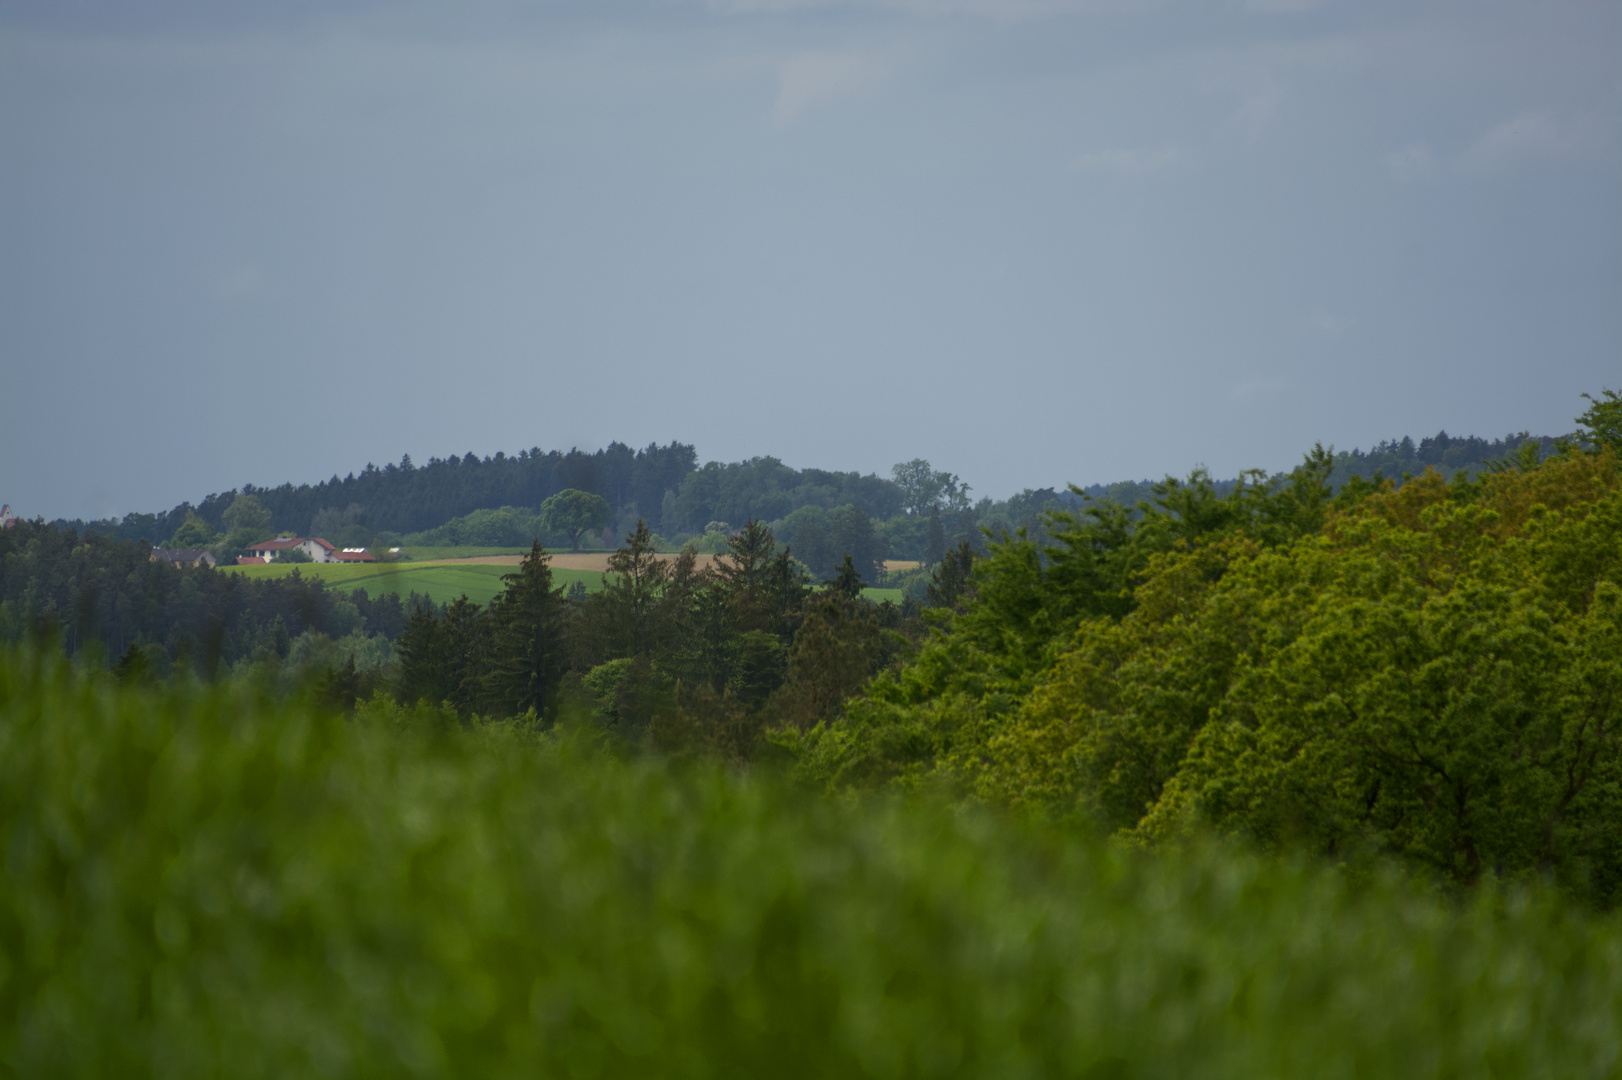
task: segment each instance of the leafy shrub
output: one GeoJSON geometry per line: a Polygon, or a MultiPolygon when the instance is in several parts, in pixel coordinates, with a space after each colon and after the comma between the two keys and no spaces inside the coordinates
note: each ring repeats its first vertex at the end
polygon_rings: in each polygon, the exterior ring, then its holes
{"type": "Polygon", "coordinates": [[[497,509],[481,509],[447,522],[440,527],[404,537],[403,544],[410,546],[466,546],[506,548],[527,546],[538,536],[545,542],[552,538],[552,532],[541,525],[539,518],[534,511],[508,506],[497,509]]]}

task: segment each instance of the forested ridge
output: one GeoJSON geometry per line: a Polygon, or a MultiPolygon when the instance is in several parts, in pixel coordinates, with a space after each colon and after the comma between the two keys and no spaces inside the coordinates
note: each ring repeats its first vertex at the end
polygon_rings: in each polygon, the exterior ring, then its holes
{"type": "MultiPolygon", "coordinates": [[[[674,441],[633,450],[619,441],[595,452],[523,450],[515,454],[434,458],[418,467],[407,454],[399,461],[315,484],[247,485],[156,513],[133,513],[117,519],[57,521],[60,527],[122,539],[169,544],[190,517],[217,533],[228,533],[227,512],[238,495],[252,495],[268,512],[268,532],[319,535],[354,528],[357,541],[442,530],[424,543],[517,543],[499,528],[457,527],[456,518],[506,508],[531,514],[561,490],[581,490],[608,502],[616,544],[642,519],[656,534],[698,537],[716,522],[736,527],[753,518],[775,524],[779,535],[792,539],[794,513],[853,507],[897,535],[886,538],[894,558],[922,558],[922,535],[906,523],[934,509],[952,516],[972,515],[973,522],[959,538],[977,537],[979,528],[1040,527],[1040,513],[1053,502],[1073,509],[1076,497],[1068,490],[1029,488],[1008,499],[972,498],[958,478],[919,460],[897,465],[890,476],[791,467],[772,457],[699,465],[696,447],[674,441]]],[[[1477,472],[1535,442],[1543,456],[1553,451],[1553,438],[1520,433],[1494,440],[1443,433],[1421,439],[1390,439],[1369,449],[1336,452],[1328,482],[1337,489],[1356,475],[1370,480],[1378,473],[1397,481],[1433,468],[1446,478],[1460,471],[1477,472]]],[[[1131,505],[1150,496],[1151,480],[1080,486],[1076,493],[1131,505]]],[[[1213,489],[1224,495],[1236,481],[1217,478],[1213,489]]],[[[1048,470],[1033,462],[1032,474],[1048,470]]]]}

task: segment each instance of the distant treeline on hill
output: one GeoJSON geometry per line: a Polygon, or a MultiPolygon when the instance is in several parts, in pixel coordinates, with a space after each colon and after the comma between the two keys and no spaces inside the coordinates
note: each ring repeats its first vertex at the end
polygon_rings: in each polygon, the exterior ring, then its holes
{"type": "Polygon", "coordinates": [[[362,472],[312,485],[283,484],[273,488],[248,485],[156,514],[133,513],[119,519],[56,522],[65,527],[91,531],[120,539],[167,542],[192,513],[215,530],[225,531],[224,514],[238,494],[253,494],[271,514],[271,530],[301,533],[314,532],[318,514],[360,516],[372,530],[405,533],[429,529],[477,509],[511,505],[534,507],[563,489],[574,488],[600,495],[616,507],[628,504],[658,506],[665,493],[677,489],[698,463],[694,446],[673,442],[663,448],[654,443],[637,452],[616,441],[595,453],[528,450],[509,457],[503,452],[481,459],[470,452],[463,457],[431,458],[425,466],[414,466],[409,455],[380,468],[369,463],[362,472]]]}
{"type": "MultiPolygon", "coordinates": [[[[613,510],[611,547],[643,518],[661,537],[699,539],[722,526],[735,529],[752,518],[776,524],[778,537],[792,543],[800,525],[815,519],[817,529],[837,530],[825,515],[852,507],[874,523],[890,558],[926,558],[924,518],[941,515],[947,540],[978,535],[978,528],[1042,530],[1041,512],[1055,507],[1076,508],[1079,497],[1053,488],[1028,489],[1006,500],[969,500],[969,489],[952,474],[934,471],[922,460],[897,465],[891,476],[790,467],[772,456],[699,466],[695,446],[674,442],[634,450],[619,441],[595,452],[526,450],[513,455],[432,458],[422,467],[409,459],[312,485],[246,486],[155,514],[134,513],[119,519],[56,522],[59,526],[119,539],[168,543],[190,516],[224,533],[225,512],[240,494],[254,495],[269,513],[271,531],[366,538],[369,544],[432,531],[459,533],[458,518],[505,508],[534,510],[551,495],[572,488],[601,496],[613,510]]],[[[1442,433],[1416,441],[1408,437],[1335,454],[1330,484],[1335,490],[1355,476],[1371,480],[1377,473],[1398,482],[1433,467],[1447,478],[1460,471],[1481,472],[1490,461],[1509,457],[1531,441],[1545,457],[1554,449],[1554,438],[1520,433],[1493,440],[1442,433]]],[[[1129,507],[1154,497],[1152,480],[1092,485],[1078,490],[1096,499],[1109,498],[1129,507]]],[[[1213,480],[1214,491],[1225,496],[1237,480],[1213,480]]]]}
{"type": "MultiPolygon", "coordinates": [[[[1432,467],[1446,479],[1459,472],[1480,473],[1492,462],[1508,459],[1529,442],[1538,445],[1540,459],[1554,453],[1556,437],[1531,435],[1525,432],[1490,440],[1475,436],[1450,436],[1445,430],[1417,442],[1409,436],[1383,441],[1368,450],[1336,451],[1329,483],[1337,491],[1355,476],[1370,481],[1378,474],[1400,486],[1406,476],[1419,476],[1432,467]]],[[[1154,498],[1154,481],[1146,479],[1078,487],[1081,492],[1094,499],[1110,499],[1128,506],[1154,498]]],[[[1237,479],[1212,480],[1213,492],[1226,497],[1237,483],[1237,479]]]]}

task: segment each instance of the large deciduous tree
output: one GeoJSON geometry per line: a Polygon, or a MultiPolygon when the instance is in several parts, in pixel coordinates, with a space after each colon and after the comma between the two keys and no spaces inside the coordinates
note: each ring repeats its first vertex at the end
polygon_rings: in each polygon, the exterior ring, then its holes
{"type": "Polygon", "coordinates": [[[580,550],[582,538],[586,533],[600,531],[610,524],[611,510],[607,501],[600,496],[571,488],[559,492],[542,503],[538,517],[543,528],[568,535],[574,550],[580,550]]]}

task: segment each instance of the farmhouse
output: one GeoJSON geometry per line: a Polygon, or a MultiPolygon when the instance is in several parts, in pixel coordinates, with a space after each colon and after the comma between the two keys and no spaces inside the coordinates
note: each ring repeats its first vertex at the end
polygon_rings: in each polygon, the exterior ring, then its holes
{"type": "Polygon", "coordinates": [[[286,550],[297,548],[304,552],[312,562],[321,563],[336,561],[333,556],[337,550],[334,545],[321,538],[291,537],[284,537],[252,545],[247,549],[266,562],[273,562],[286,550]]]}
{"type": "Polygon", "coordinates": [[[359,563],[376,562],[375,557],[364,548],[346,548],[332,555],[332,561],[348,563],[359,563]]]}
{"type": "Polygon", "coordinates": [[[203,566],[214,567],[217,562],[215,556],[209,551],[202,549],[168,549],[160,547],[153,547],[148,560],[173,566],[185,566],[198,567],[203,566]]]}

